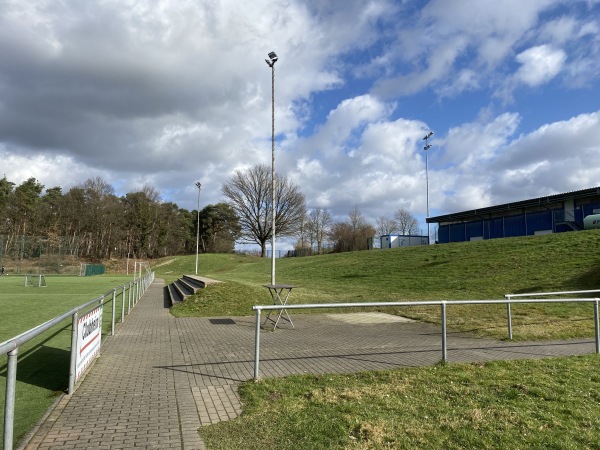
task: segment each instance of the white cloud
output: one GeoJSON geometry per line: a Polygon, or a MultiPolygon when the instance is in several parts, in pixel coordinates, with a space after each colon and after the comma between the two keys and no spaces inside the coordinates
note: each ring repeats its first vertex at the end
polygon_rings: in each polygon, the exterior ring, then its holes
{"type": "Polygon", "coordinates": [[[475,170],[481,163],[493,159],[497,154],[497,150],[505,145],[516,131],[520,119],[517,113],[505,113],[489,121],[469,123],[450,129],[447,136],[442,142],[445,148],[445,155],[444,162],[456,167],[465,172],[475,170]]]}
{"type": "Polygon", "coordinates": [[[511,139],[520,120],[517,114],[504,114],[485,122],[476,122],[451,130],[447,136],[438,138],[435,142],[446,148],[443,153],[434,147],[430,159],[430,180],[433,215],[483,207],[595,186],[600,178],[600,111],[588,114],[582,114],[568,120],[544,125],[530,133],[511,139]]]}
{"type": "Polygon", "coordinates": [[[503,0],[406,2],[371,0],[217,2],[201,0],[137,0],[90,2],[40,0],[0,2],[0,163],[9,180],[19,182],[35,175],[46,186],[60,185],[67,188],[92,176],[101,176],[122,192],[151,183],[168,199],[192,210],[196,205],[195,181],[203,182],[202,203],[221,201],[220,186],[234,170],[271,161],[271,72],[263,60],[274,49],[280,58],[275,67],[276,168],[299,184],[311,206],[326,206],[340,218],[356,205],[370,218],[379,217],[403,205],[421,218],[425,215],[425,159],[422,137],[430,128],[436,132],[428,155],[432,209],[441,213],[481,206],[598,184],[598,116],[596,103],[567,108],[555,91],[547,101],[543,96],[547,84],[568,94],[573,88],[588,87],[595,94],[600,70],[600,27],[591,3],[556,0],[503,0]],[[514,102],[498,105],[494,94],[514,102]],[[529,102],[525,106],[516,90],[529,102]]]}
{"type": "Polygon", "coordinates": [[[566,56],[565,52],[560,49],[556,49],[548,45],[542,45],[530,48],[518,54],[516,60],[522,65],[516,73],[515,79],[529,86],[537,86],[551,80],[559,74],[565,64],[566,56]]]}
{"type": "Polygon", "coordinates": [[[476,141],[490,134],[496,136],[485,152],[487,157],[475,163],[448,166],[443,172],[448,174],[455,183],[447,185],[445,189],[452,194],[452,202],[443,204],[445,212],[455,212],[448,205],[471,205],[475,208],[585,188],[598,185],[600,177],[600,111],[589,114],[583,114],[564,121],[545,125],[512,141],[508,139],[515,117],[501,116],[487,124],[472,124],[462,128],[460,133],[451,133],[447,139],[450,143],[459,134],[462,140],[476,141]],[[471,192],[471,198],[466,198],[467,192],[471,192]],[[457,199],[456,192],[463,192],[457,199]]]}
{"type": "MultiPolygon", "coordinates": [[[[271,72],[264,62],[265,54],[274,49],[280,58],[276,66],[276,132],[292,139],[311,115],[305,106],[313,93],[344,84],[335,61],[340,54],[377,38],[377,21],[389,12],[386,1],[344,1],[344,8],[319,3],[289,2],[283,6],[264,0],[251,2],[159,1],[54,2],[49,0],[7,1],[0,6],[0,140],[20,155],[18,159],[4,158],[2,165],[10,179],[19,182],[24,157],[31,173],[46,173],[37,156],[42,151],[48,161],[72,161],[72,166],[94,168],[91,172],[104,175],[111,184],[121,186],[161,180],[159,188],[172,193],[174,201],[186,201],[186,192],[196,179],[211,179],[215,185],[205,196],[211,203],[220,200],[220,185],[234,169],[269,162],[271,72]],[[129,172],[143,171],[138,176],[124,175],[129,172]]],[[[64,170],[73,175],[80,173],[84,180],[88,171],[64,170]]],[[[378,111],[364,111],[365,120],[378,111]]],[[[341,111],[339,127],[344,127],[341,111]]]]}
{"type": "Polygon", "coordinates": [[[495,79],[494,71],[510,57],[515,49],[528,35],[536,25],[541,14],[561,2],[554,0],[532,0],[525,2],[518,0],[508,0],[501,2],[493,0],[482,0],[475,2],[433,0],[422,11],[418,22],[399,25],[398,42],[389,50],[392,55],[382,60],[395,61],[400,58],[407,62],[408,70],[377,83],[374,92],[385,98],[411,94],[433,85],[442,95],[459,95],[464,90],[468,91],[478,87],[488,88],[501,83],[501,79],[495,79]]]}
{"type": "Polygon", "coordinates": [[[377,121],[384,117],[387,117],[393,111],[393,105],[389,105],[379,101],[370,95],[364,95],[358,97],[344,100],[337,107],[328,114],[327,121],[318,129],[316,134],[310,141],[310,145],[313,151],[320,155],[330,155],[351,150],[347,146],[348,141],[351,141],[352,135],[358,130],[363,127],[368,123],[377,121]]]}
{"type": "Polygon", "coordinates": [[[410,205],[417,211],[425,208],[425,201],[421,205],[417,202],[424,194],[424,167],[421,141],[427,127],[422,122],[403,119],[391,120],[395,106],[378,101],[370,96],[361,96],[356,98],[345,100],[329,114],[328,120],[314,137],[297,143],[300,153],[313,156],[287,160],[287,164],[295,164],[289,169],[290,177],[301,186],[307,197],[309,207],[323,206],[331,208],[336,217],[344,217],[355,205],[362,205],[364,213],[379,210],[387,204],[391,212],[401,205],[410,205]]]}

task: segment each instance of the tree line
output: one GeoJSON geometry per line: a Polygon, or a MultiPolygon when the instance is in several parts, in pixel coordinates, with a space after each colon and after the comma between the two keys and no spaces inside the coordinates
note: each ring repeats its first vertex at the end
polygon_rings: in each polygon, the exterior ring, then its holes
{"type": "MultiPolygon", "coordinates": [[[[195,252],[196,247],[198,211],[187,211],[171,202],[162,202],[158,190],[150,186],[119,196],[115,195],[114,188],[100,177],[91,178],[63,193],[61,187],[44,188],[35,178],[31,178],[18,185],[10,181],[4,176],[0,181],[0,234],[3,238],[4,253],[23,236],[37,236],[49,244],[67,239],[69,248],[76,248],[79,256],[93,260],[129,257],[143,259],[195,252]]],[[[209,205],[200,211],[198,233],[201,244],[200,251],[207,252],[232,251],[240,230],[237,217],[229,205],[221,203],[216,205],[209,205]]]]}
{"type": "Polygon", "coordinates": [[[300,254],[353,251],[372,248],[374,236],[399,232],[403,234],[415,234],[417,221],[407,210],[399,209],[393,219],[378,218],[376,229],[356,207],[349,212],[347,220],[334,222],[329,209],[318,207],[308,210],[304,196],[299,187],[286,178],[278,175],[272,181],[270,167],[258,165],[249,169],[236,171],[220,189],[227,201],[203,208],[199,213],[178,207],[175,203],[162,201],[159,192],[151,186],[120,196],[116,195],[113,187],[101,177],[91,178],[65,192],[59,186],[46,188],[33,177],[18,185],[3,177],[0,181],[0,235],[4,252],[22,236],[36,236],[44,239],[49,245],[67,239],[67,247],[76,249],[80,257],[96,260],[130,257],[142,259],[194,253],[197,243],[200,252],[233,252],[236,242],[258,244],[262,256],[266,256],[266,247],[272,236],[273,186],[275,190],[275,233],[278,238],[291,238],[296,240],[295,249],[300,254]]]}

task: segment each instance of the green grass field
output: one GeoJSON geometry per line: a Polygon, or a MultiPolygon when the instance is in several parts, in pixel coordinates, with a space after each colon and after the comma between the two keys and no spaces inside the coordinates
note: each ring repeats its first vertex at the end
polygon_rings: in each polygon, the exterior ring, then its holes
{"type": "MultiPolygon", "coordinates": [[[[245,384],[241,391],[245,406],[244,414],[237,420],[201,429],[211,448],[600,448],[595,431],[599,424],[600,380],[597,375],[598,356],[581,358],[562,358],[539,362],[524,361],[473,365],[452,365],[366,374],[320,377],[293,377],[245,384]]],[[[478,299],[501,299],[505,293],[595,289],[600,287],[600,230],[552,235],[283,259],[277,259],[277,282],[299,285],[292,295],[292,303],[478,299]]],[[[271,303],[267,291],[261,285],[270,283],[270,259],[237,255],[200,255],[199,275],[221,280],[171,310],[176,317],[252,315],[252,305],[271,303]]],[[[18,277],[0,277],[0,342],[131,280],[124,277],[108,275],[88,278],[48,277],[47,288],[25,288],[18,277]]],[[[67,387],[69,323],[65,323],[20,352],[16,437],[23,436],[51,404],[56,395],[67,387]]],[[[594,336],[592,305],[551,305],[513,306],[513,326],[516,339],[552,339],[594,336]]],[[[449,328],[500,338],[506,337],[505,307],[462,307],[448,309],[449,328]]],[[[194,271],[195,255],[159,259],[152,264],[157,276],[169,282],[194,271]]],[[[385,311],[439,324],[439,308],[386,308],[385,311]]],[[[0,360],[0,377],[5,377],[6,367],[4,359],[0,360]]],[[[110,325],[106,309],[103,330],[110,325]]]]}
{"type": "MultiPolygon", "coordinates": [[[[290,298],[292,303],[317,303],[387,301],[486,299],[501,299],[508,293],[600,289],[600,254],[594,250],[600,247],[600,231],[593,231],[438,245],[326,255],[311,257],[277,259],[277,282],[299,285],[290,298]]],[[[171,310],[176,317],[191,316],[253,315],[252,305],[269,303],[270,297],[261,285],[270,283],[270,259],[237,255],[200,255],[199,274],[226,282],[212,286],[171,310]]],[[[587,337],[594,334],[593,309],[591,304],[513,305],[514,339],[541,339],[587,337]]],[[[464,306],[448,308],[448,324],[452,329],[499,338],[506,338],[506,308],[499,306],[464,306]]],[[[175,259],[169,257],[155,264],[156,273],[168,282],[185,273],[194,273],[194,256],[175,259]]],[[[440,307],[387,309],[386,311],[433,323],[440,323],[440,307]]]]}
{"type": "MultiPolygon", "coordinates": [[[[105,275],[92,277],[46,276],[47,287],[25,287],[23,276],[0,276],[0,343],[10,338],[62,314],[81,304],[105,294],[131,281],[131,277],[105,275]]],[[[66,320],[19,349],[19,361],[17,373],[16,407],[15,416],[15,438],[19,439],[27,433],[53,402],[58,393],[65,391],[68,387],[70,335],[71,321],[66,320]]],[[[3,381],[0,387],[0,432],[3,432],[4,403],[5,399],[6,355],[0,357],[0,377],[3,381]]],[[[111,305],[108,304],[103,315],[103,335],[110,331],[111,305]]],[[[121,310],[121,295],[117,295],[116,308],[119,321],[121,310]]],[[[120,288],[116,294],[122,293],[120,288]]]]}

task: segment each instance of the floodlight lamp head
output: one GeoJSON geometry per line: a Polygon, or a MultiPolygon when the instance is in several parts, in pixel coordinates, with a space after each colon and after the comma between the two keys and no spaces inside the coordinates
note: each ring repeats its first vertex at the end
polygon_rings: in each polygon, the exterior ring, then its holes
{"type": "Polygon", "coordinates": [[[278,59],[278,57],[276,53],[272,51],[268,55],[269,59],[265,59],[266,62],[269,67],[273,68],[273,67],[275,63],[278,59]]]}
{"type": "Polygon", "coordinates": [[[433,134],[433,132],[431,131],[422,139],[425,140],[426,140],[430,138],[433,134]]]}
{"type": "Polygon", "coordinates": [[[425,146],[424,149],[426,151],[431,148],[431,144],[429,144],[425,146]]]}
{"type": "Polygon", "coordinates": [[[201,187],[201,183],[200,182],[196,182],[195,184],[198,189],[202,188],[201,187]]]}

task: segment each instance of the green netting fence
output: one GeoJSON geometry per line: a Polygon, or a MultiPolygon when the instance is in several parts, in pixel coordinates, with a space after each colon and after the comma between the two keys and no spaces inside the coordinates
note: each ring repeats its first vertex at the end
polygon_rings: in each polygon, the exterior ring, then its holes
{"type": "Polygon", "coordinates": [[[81,264],[80,276],[89,276],[100,275],[105,273],[105,266],[100,264],[81,264]]]}

